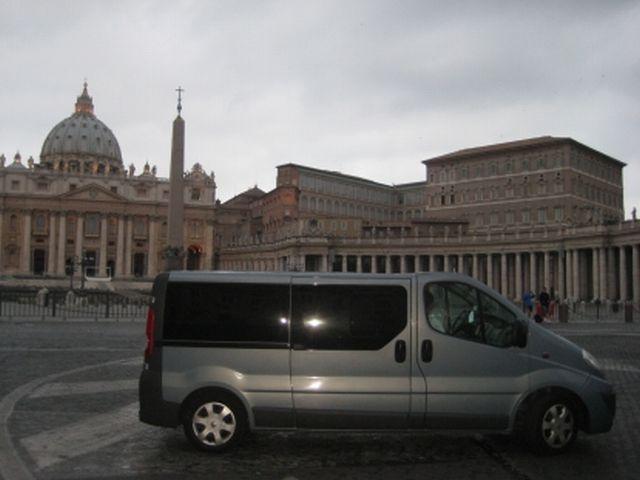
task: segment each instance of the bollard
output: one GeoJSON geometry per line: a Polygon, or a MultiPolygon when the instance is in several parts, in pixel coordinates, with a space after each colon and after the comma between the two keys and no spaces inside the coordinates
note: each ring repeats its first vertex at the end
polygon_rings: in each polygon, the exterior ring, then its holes
{"type": "Polygon", "coordinates": [[[625,323],[632,323],[633,321],[633,304],[629,302],[625,302],[624,305],[624,319],[625,323]]]}
{"type": "Polygon", "coordinates": [[[559,306],[558,312],[559,316],[559,322],[562,323],[568,323],[569,311],[569,307],[567,303],[561,303],[559,306]]]}

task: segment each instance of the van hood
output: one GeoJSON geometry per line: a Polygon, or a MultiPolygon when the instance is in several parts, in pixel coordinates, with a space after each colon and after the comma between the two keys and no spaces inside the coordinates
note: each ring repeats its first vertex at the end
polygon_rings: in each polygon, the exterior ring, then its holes
{"type": "Polygon", "coordinates": [[[604,378],[602,371],[586,361],[583,354],[583,348],[555,333],[543,326],[532,321],[529,321],[529,332],[528,351],[532,359],[540,361],[547,364],[552,364],[556,367],[563,367],[599,377],[604,378]]]}

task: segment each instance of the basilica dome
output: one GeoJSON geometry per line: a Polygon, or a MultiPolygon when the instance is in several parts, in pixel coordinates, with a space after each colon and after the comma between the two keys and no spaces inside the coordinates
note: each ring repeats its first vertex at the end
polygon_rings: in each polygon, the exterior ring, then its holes
{"type": "Polygon", "coordinates": [[[117,140],[112,131],[94,115],[94,109],[92,99],[87,92],[87,84],[85,81],[82,93],[78,98],[75,107],[75,112],[69,117],[61,121],[50,131],[43,144],[40,157],[42,166],[48,169],[97,174],[120,174],[124,172],[120,148],[117,140]]]}

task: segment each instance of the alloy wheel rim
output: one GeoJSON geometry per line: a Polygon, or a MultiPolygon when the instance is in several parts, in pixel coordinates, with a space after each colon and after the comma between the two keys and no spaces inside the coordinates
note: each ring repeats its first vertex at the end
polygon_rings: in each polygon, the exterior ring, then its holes
{"type": "Polygon", "coordinates": [[[548,408],[542,418],[542,433],[545,443],[550,447],[554,449],[558,449],[567,445],[572,439],[574,435],[574,430],[575,422],[573,414],[570,408],[564,403],[555,404],[548,408]]]}
{"type": "Polygon", "coordinates": [[[207,446],[220,446],[228,442],[233,436],[237,425],[235,416],[232,410],[224,404],[219,402],[206,402],[196,409],[192,419],[192,425],[193,431],[197,439],[203,444],[207,446]]]}

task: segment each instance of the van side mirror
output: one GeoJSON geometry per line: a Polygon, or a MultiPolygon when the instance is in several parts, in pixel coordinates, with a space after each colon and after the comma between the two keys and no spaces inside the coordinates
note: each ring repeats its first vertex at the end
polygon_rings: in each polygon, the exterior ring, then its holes
{"type": "Polygon", "coordinates": [[[513,342],[513,346],[517,347],[522,348],[526,347],[527,343],[528,329],[527,325],[523,322],[519,321],[516,321],[513,342]]]}

